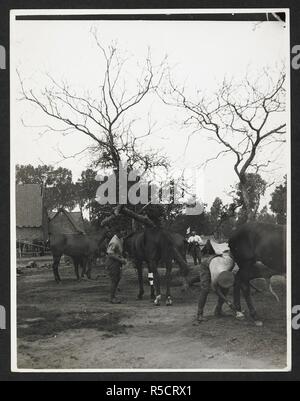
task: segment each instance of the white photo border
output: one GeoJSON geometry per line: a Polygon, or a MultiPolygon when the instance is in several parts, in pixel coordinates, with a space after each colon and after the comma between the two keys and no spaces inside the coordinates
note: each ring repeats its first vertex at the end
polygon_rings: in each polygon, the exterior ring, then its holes
{"type": "Polygon", "coordinates": [[[10,17],[10,122],[11,126],[10,131],[11,144],[10,157],[10,180],[11,186],[10,201],[11,245],[11,371],[20,373],[114,373],[163,372],[173,373],[180,372],[257,372],[290,372],[292,369],[292,326],[291,322],[292,318],[292,296],[291,277],[292,273],[291,262],[291,114],[290,67],[288,63],[290,62],[290,8],[238,8],[224,9],[220,8],[202,9],[193,8],[189,9],[182,8],[178,9],[173,9],[169,8],[167,9],[61,9],[10,10],[10,17]],[[286,367],[282,369],[22,369],[18,368],[17,359],[17,300],[16,251],[16,224],[15,169],[14,148],[16,144],[16,140],[14,132],[14,120],[13,109],[14,101],[13,96],[16,92],[17,83],[12,80],[12,71],[16,68],[14,48],[11,43],[14,36],[16,20],[16,16],[85,15],[107,15],[122,14],[126,15],[139,14],[153,14],[157,15],[164,14],[250,14],[277,13],[282,11],[286,16],[286,44],[287,99],[287,152],[288,156],[287,171],[287,249],[287,290],[286,294],[287,302],[287,320],[286,324],[287,330],[287,360],[286,367]]]}

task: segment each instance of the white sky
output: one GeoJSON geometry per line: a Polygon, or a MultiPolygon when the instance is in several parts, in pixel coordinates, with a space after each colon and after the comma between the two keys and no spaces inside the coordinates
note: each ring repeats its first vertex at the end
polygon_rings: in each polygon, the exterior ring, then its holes
{"type": "MultiPolygon", "coordinates": [[[[186,87],[204,89],[209,93],[225,76],[238,78],[245,76],[246,71],[256,72],[267,66],[277,69],[285,59],[287,42],[286,30],[279,22],[267,22],[256,25],[252,22],[208,22],[200,21],[188,22],[166,21],[103,21],[99,22],[77,21],[16,21],[14,25],[14,32],[11,42],[15,65],[11,66],[13,82],[17,82],[15,67],[20,71],[27,88],[32,88],[37,91],[43,88],[48,82],[44,75],[48,73],[58,81],[65,80],[80,93],[86,90],[96,91],[102,80],[100,55],[90,32],[91,28],[96,28],[103,44],[109,44],[111,40],[117,40],[119,48],[126,51],[141,61],[150,47],[154,63],[160,61],[166,53],[177,81],[186,83],[186,87]]],[[[20,87],[12,85],[12,120],[13,148],[16,164],[55,164],[72,169],[75,180],[88,165],[88,159],[80,157],[63,161],[57,150],[58,145],[65,155],[72,155],[87,146],[86,138],[79,135],[63,137],[59,134],[49,134],[39,137],[40,128],[23,127],[22,120],[29,126],[41,126],[48,122],[44,115],[30,104],[18,101],[20,87]]],[[[171,158],[173,165],[180,167],[192,167],[198,165],[216,153],[216,145],[201,135],[193,135],[186,153],[182,154],[190,131],[182,129],[177,123],[182,120],[180,111],[163,105],[157,98],[152,97],[137,109],[140,119],[147,118],[147,112],[151,112],[153,121],[157,121],[157,131],[150,141],[151,146],[162,150],[171,158]]],[[[210,204],[217,195],[228,202],[226,193],[237,180],[231,168],[232,159],[228,158],[212,162],[204,171],[204,201],[210,204]]],[[[284,157],[271,177],[276,183],[280,182],[287,169],[284,157]]],[[[270,200],[266,196],[265,203],[270,200]]],[[[134,66],[131,72],[134,76],[134,66]]]]}

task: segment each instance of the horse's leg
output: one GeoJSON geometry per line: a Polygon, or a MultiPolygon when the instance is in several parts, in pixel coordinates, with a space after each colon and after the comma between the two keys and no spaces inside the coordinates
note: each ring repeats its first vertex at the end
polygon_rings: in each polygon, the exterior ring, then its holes
{"type": "Polygon", "coordinates": [[[60,275],[59,274],[58,269],[62,255],[53,255],[53,270],[55,281],[59,284],[61,281],[60,275]]]}
{"type": "Polygon", "coordinates": [[[153,300],[155,300],[155,296],[154,279],[154,273],[152,269],[152,267],[150,263],[148,263],[148,277],[150,288],[150,298],[153,300]]]}
{"type": "Polygon", "coordinates": [[[247,305],[250,315],[254,320],[256,325],[261,326],[262,322],[259,319],[251,297],[250,284],[251,274],[253,271],[255,261],[249,260],[239,265],[240,269],[236,276],[234,294],[234,304],[237,309],[238,313],[237,312],[237,317],[242,317],[243,315],[241,311],[240,298],[240,291],[241,289],[247,305]],[[241,313],[239,316],[239,312],[241,313]]]}
{"type": "Polygon", "coordinates": [[[110,272],[111,284],[110,293],[111,303],[121,303],[121,302],[116,296],[116,294],[121,277],[121,266],[120,262],[116,261],[112,261],[114,262],[110,265],[110,272]]]}
{"type": "Polygon", "coordinates": [[[179,251],[182,257],[187,264],[187,251],[185,247],[181,247],[183,248],[179,249],[179,251]]]}
{"type": "Polygon", "coordinates": [[[87,278],[90,279],[91,279],[92,263],[94,259],[90,257],[86,258],[83,264],[82,269],[82,276],[83,278],[86,273],[87,278]]]}
{"type": "Polygon", "coordinates": [[[172,261],[170,260],[166,262],[166,304],[167,306],[171,306],[173,303],[170,290],[171,285],[172,271],[172,261]]]}
{"type": "Polygon", "coordinates": [[[155,292],[155,297],[154,304],[157,306],[161,305],[160,304],[161,298],[160,279],[158,269],[158,262],[157,262],[153,260],[150,263],[150,269],[153,273],[154,288],[155,292]]]}
{"type": "Polygon", "coordinates": [[[79,261],[77,258],[73,258],[73,262],[75,270],[75,274],[78,281],[80,280],[79,270],[79,266],[80,262],[79,261]]]}
{"type": "Polygon", "coordinates": [[[241,271],[239,270],[235,277],[234,287],[233,292],[233,300],[234,306],[237,312],[236,311],[236,316],[238,319],[242,319],[245,317],[242,311],[241,304],[241,271]]]}
{"type": "Polygon", "coordinates": [[[86,274],[86,260],[83,256],[81,259],[80,257],[80,264],[79,262],[81,269],[81,279],[82,277],[83,279],[86,274]]]}
{"type": "Polygon", "coordinates": [[[91,279],[92,278],[91,274],[92,268],[92,261],[94,260],[90,259],[87,262],[87,267],[86,274],[88,279],[91,279]]]}
{"type": "Polygon", "coordinates": [[[246,301],[249,311],[250,315],[253,319],[254,320],[256,325],[258,326],[262,326],[263,324],[261,320],[259,320],[259,318],[253,303],[250,290],[250,285],[249,281],[245,281],[247,282],[242,282],[241,287],[242,291],[246,301]]]}
{"type": "Polygon", "coordinates": [[[143,277],[143,267],[142,262],[139,261],[137,262],[136,263],[137,272],[138,276],[139,292],[137,296],[138,301],[143,299],[144,292],[143,277]]]}
{"type": "Polygon", "coordinates": [[[196,248],[194,245],[193,249],[193,253],[192,253],[195,267],[197,264],[197,255],[196,248]]]}

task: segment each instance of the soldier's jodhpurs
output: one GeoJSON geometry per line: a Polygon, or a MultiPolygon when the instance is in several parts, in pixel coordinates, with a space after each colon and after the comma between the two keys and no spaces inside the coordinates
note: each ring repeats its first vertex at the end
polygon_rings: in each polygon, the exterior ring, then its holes
{"type": "Polygon", "coordinates": [[[107,265],[111,282],[111,299],[114,299],[116,294],[117,289],[121,278],[121,270],[122,264],[116,260],[108,256],[107,259],[107,265]]]}
{"type": "Polygon", "coordinates": [[[209,268],[207,264],[201,263],[200,268],[200,291],[198,305],[198,316],[202,316],[204,311],[204,309],[210,289],[211,283],[211,276],[209,268]]]}
{"type": "Polygon", "coordinates": [[[201,263],[201,250],[200,245],[194,244],[194,250],[193,255],[194,263],[196,266],[197,262],[201,263]]]}

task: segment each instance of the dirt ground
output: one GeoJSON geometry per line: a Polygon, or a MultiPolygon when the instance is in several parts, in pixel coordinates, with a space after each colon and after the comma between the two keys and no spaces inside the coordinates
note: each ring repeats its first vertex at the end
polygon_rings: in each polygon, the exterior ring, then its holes
{"type": "MultiPolygon", "coordinates": [[[[208,322],[201,325],[192,325],[196,312],[199,289],[196,285],[186,293],[182,293],[179,279],[174,269],[172,293],[175,304],[168,307],[163,303],[160,307],[155,307],[149,298],[149,288],[145,286],[145,300],[136,301],[137,289],[137,278],[135,270],[131,267],[123,269],[123,277],[120,287],[120,296],[124,299],[121,305],[112,305],[108,302],[109,278],[104,268],[100,266],[93,270],[93,280],[76,281],[72,266],[61,265],[60,271],[63,281],[62,285],[58,285],[54,282],[51,268],[41,267],[30,269],[23,268],[18,280],[18,368],[27,369],[199,369],[283,369],[286,365],[286,357],[285,286],[281,279],[274,280],[274,287],[280,298],[280,304],[268,293],[258,293],[253,296],[258,311],[264,322],[264,327],[256,327],[250,319],[238,322],[226,307],[225,310],[230,316],[215,319],[213,312],[217,297],[211,292],[207,305],[208,322]]],[[[165,290],[164,281],[164,271],[161,270],[163,294],[165,290]]]]}

